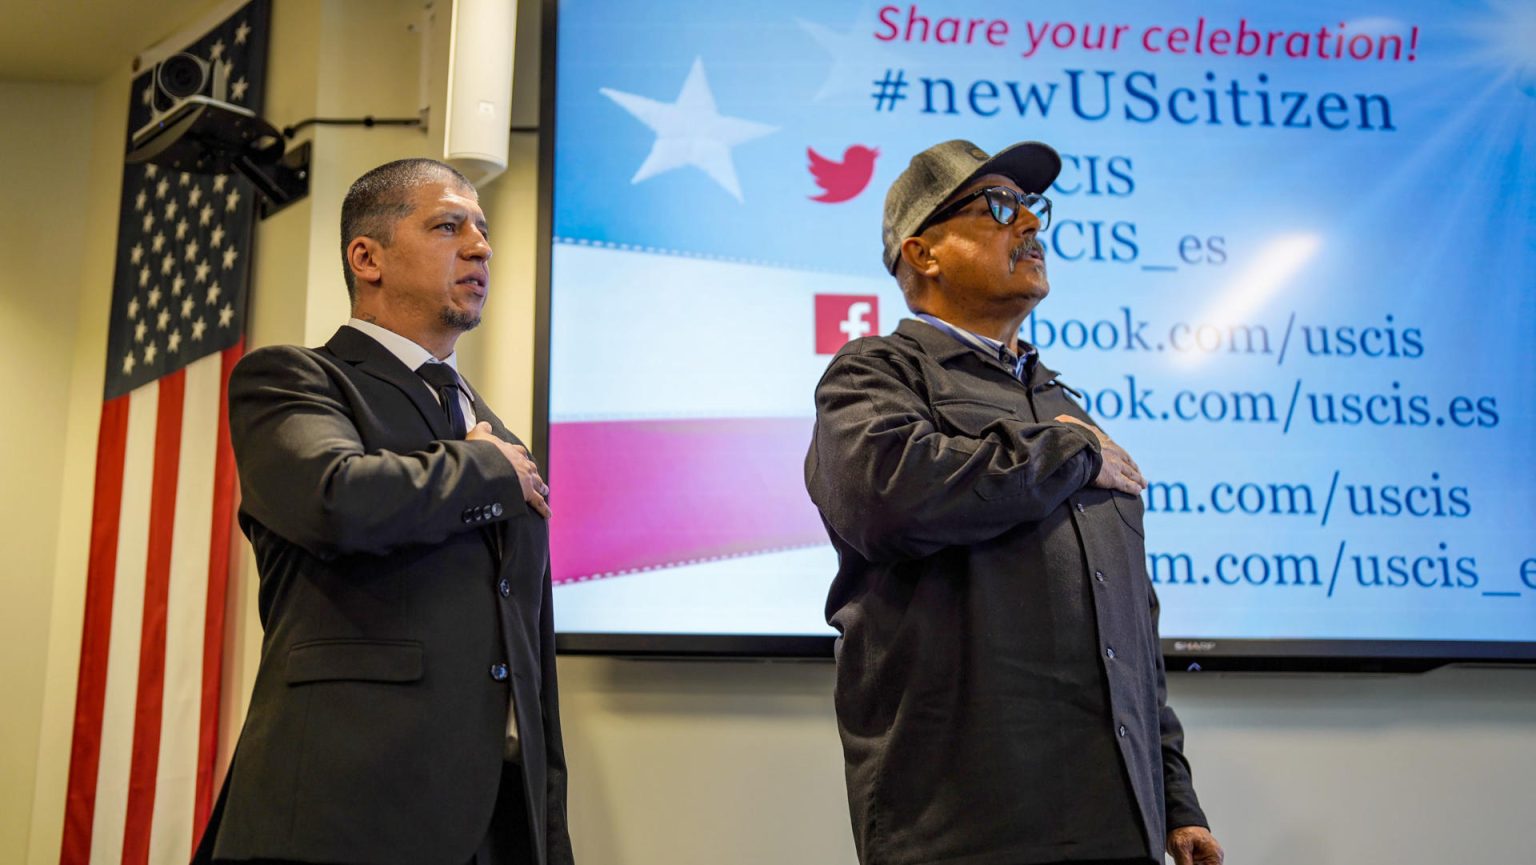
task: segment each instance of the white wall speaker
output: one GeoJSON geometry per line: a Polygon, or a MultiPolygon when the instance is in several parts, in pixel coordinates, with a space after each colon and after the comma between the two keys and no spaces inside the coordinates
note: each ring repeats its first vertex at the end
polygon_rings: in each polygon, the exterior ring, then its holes
{"type": "Polygon", "coordinates": [[[427,110],[427,130],[432,151],[466,175],[477,186],[490,181],[506,169],[508,157],[517,0],[432,0],[425,8],[422,68],[427,110]]]}

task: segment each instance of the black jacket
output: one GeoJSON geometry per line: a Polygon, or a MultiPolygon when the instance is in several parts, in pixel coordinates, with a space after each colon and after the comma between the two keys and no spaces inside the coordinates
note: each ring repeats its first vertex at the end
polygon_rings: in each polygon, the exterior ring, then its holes
{"type": "Polygon", "coordinates": [[[1161,858],[1167,829],[1206,823],[1193,790],[1178,719],[1167,705],[1157,628],[1158,604],[1145,567],[1141,500],[1088,486],[1102,464],[1097,442],[1088,431],[1051,420],[1062,413],[1088,420],[1048,369],[1036,364],[1025,386],[1003,365],[922,321],[906,320],[892,336],[854,340],[833,359],[816,391],[817,421],[805,469],[809,488],[841,561],[827,603],[827,620],[839,631],[835,696],[856,846],[863,865],[1010,865],[1078,859],[1161,858]]]}
{"type": "MultiPolygon", "coordinates": [[[[256,350],[240,362],[230,379],[230,431],[242,489],[239,523],[255,549],[260,578],[259,609],[265,634],[252,700],[225,785],[198,858],[460,865],[471,858],[488,829],[501,777],[509,701],[515,701],[523,778],[539,865],[572,861],[565,816],[566,774],[558,711],[546,522],[526,506],[514,470],[491,444],[449,440],[446,417],[421,379],[370,337],[346,326],[320,351],[287,346],[256,350]]],[[[475,410],[503,439],[516,440],[480,401],[475,410]]]]}

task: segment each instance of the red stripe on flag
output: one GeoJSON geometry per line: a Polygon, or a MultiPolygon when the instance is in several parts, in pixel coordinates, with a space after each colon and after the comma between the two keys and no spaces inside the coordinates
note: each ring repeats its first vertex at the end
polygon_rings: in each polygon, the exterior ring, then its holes
{"type": "Polygon", "coordinates": [[[211,811],[216,765],[225,624],[225,608],[229,581],[234,524],[233,517],[236,495],[236,472],[230,440],[228,417],[228,382],[231,371],[243,353],[243,340],[222,353],[214,484],[202,668],[200,727],[192,842],[195,849],[211,811]]]}
{"type": "Polygon", "coordinates": [[[144,865],[148,860],[158,769],[163,706],[167,612],[185,391],[185,370],[180,370],[160,378],[143,609],[136,703],[123,847],[123,865],[144,865]]]}
{"type": "Polygon", "coordinates": [[[90,857],[110,641],[119,526],[130,401],[127,395],[104,402],[100,422],[84,611],[64,827],[60,857],[60,865],[86,865],[90,857]]]}

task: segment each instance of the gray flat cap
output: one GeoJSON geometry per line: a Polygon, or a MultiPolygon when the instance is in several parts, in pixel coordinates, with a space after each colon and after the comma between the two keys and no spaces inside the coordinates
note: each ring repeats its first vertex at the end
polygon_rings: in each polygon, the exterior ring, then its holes
{"type": "Polygon", "coordinates": [[[953,194],[977,176],[996,174],[1012,179],[1024,192],[1043,193],[1058,176],[1062,165],[1060,155],[1048,145],[1033,141],[1015,144],[990,157],[972,142],[952,139],[919,152],[891,186],[885,200],[882,233],[885,269],[894,274],[901,244],[908,237],[953,194]]]}

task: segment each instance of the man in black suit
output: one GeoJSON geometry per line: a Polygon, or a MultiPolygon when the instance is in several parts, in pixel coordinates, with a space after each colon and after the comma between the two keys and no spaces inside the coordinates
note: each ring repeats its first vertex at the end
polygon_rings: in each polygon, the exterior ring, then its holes
{"type": "Polygon", "coordinates": [[[458,336],[478,324],[489,286],[487,225],[473,186],[453,168],[428,160],[404,160],[375,168],[352,185],[342,209],[343,258],[354,318],[321,349],[277,346],[254,351],[236,367],[229,382],[231,435],[241,483],[240,525],[255,549],[260,579],[259,611],[266,636],[249,713],[219,802],[197,853],[198,861],[354,863],[527,863],[562,865],[573,862],[566,822],[566,770],[559,720],[547,542],[548,488],[525,448],[456,373],[454,349],[458,336]]]}

